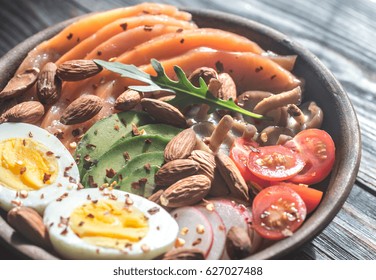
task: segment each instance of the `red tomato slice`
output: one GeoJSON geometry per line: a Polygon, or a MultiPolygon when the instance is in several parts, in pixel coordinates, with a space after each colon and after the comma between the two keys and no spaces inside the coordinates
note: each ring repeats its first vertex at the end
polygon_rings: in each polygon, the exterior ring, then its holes
{"type": "Polygon", "coordinates": [[[250,152],[255,149],[259,146],[257,142],[253,141],[248,141],[243,138],[236,138],[232,147],[231,147],[229,155],[239,170],[243,177],[245,181],[250,183],[260,190],[265,187],[270,185],[269,181],[265,181],[259,178],[250,172],[250,171],[247,167],[247,162],[250,152]]]}
{"type": "Polygon", "coordinates": [[[323,192],[319,191],[319,190],[308,187],[308,185],[302,184],[297,184],[285,182],[278,183],[279,186],[285,186],[290,188],[296,192],[303,200],[306,206],[307,210],[307,214],[308,214],[314,211],[317,207],[321,201],[323,194],[323,192]]]}
{"type": "Polygon", "coordinates": [[[300,132],[290,141],[284,145],[296,151],[304,158],[306,164],[305,168],[290,180],[291,182],[300,183],[311,185],[320,182],[328,176],[333,166],[335,159],[335,145],[329,134],[323,130],[317,129],[308,129],[300,132]]]}
{"type": "Polygon", "coordinates": [[[258,234],[266,239],[279,240],[292,235],[301,225],[305,219],[307,211],[304,202],[300,196],[294,191],[292,189],[285,186],[272,186],[262,190],[255,198],[252,205],[253,223],[253,227],[258,234]]]}
{"type": "Polygon", "coordinates": [[[264,180],[273,181],[281,181],[289,179],[293,177],[301,171],[304,167],[305,163],[301,156],[293,151],[283,146],[279,145],[275,145],[273,146],[268,146],[257,148],[257,151],[251,151],[247,163],[248,167],[251,172],[258,177],[264,180]]]}

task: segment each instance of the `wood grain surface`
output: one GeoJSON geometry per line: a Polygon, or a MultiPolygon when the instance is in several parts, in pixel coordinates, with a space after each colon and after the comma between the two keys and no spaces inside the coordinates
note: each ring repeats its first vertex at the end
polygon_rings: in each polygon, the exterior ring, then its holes
{"type": "MultiPolygon", "coordinates": [[[[319,235],[300,249],[285,257],[289,259],[376,259],[376,126],[376,50],[375,46],[376,22],[376,0],[330,0],[324,1],[308,0],[304,1],[294,0],[249,0],[245,1],[235,0],[230,1],[214,0],[208,1],[198,0],[182,1],[158,1],[177,5],[181,7],[200,8],[207,8],[236,14],[260,22],[280,31],[311,50],[331,70],[347,91],[358,116],[362,135],[362,157],[360,169],[353,189],[343,207],[330,225],[319,235]]],[[[89,12],[109,9],[139,3],[144,1],[131,1],[111,0],[103,1],[81,0],[56,1],[51,0],[0,0],[0,57],[19,42],[45,28],[66,19],[89,12]]],[[[0,248],[0,259],[14,259],[19,258],[5,248],[0,248]]]]}

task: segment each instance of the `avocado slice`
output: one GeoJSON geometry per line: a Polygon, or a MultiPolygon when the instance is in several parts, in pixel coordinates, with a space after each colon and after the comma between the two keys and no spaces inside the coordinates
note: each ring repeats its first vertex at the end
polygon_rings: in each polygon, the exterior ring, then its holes
{"type": "Polygon", "coordinates": [[[94,187],[96,183],[99,186],[107,182],[106,170],[112,170],[116,173],[125,166],[128,161],[138,155],[150,152],[163,151],[169,140],[163,137],[154,135],[143,135],[126,139],[113,146],[98,159],[98,162],[87,171],[82,180],[82,184],[86,187],[94,187]]]}
{"type": "Polygon", "coordinates": [[[153,193],[155,186],[154,179],[155,173],[159,170],[159,166],[151,165],[149,171],[143,167],[137,169],[130,173],[130,175],[125,178],[116,185],[121,188],[121,190],[139,195],[145,197],[149,197],[153,193]]]}
{"type": "Polygon", "coordinates": [[[132,131],[132,122],[138,126],[154,122],[152,118],[147,113],[132,111],[127,111],[112,115],[97,122],[86,132],[81,140],[78,144],[75,154],[80,174],[82,179],[85,174],[90,168],[108,149],[111,146],[120,139],[132,131]]]}

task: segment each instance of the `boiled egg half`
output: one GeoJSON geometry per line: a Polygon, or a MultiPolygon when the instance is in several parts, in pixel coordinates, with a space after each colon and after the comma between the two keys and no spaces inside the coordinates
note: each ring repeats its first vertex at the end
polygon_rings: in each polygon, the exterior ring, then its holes
{"type": "Polygon", "coordinates": [[[30,207],[42,214],[47,204],[52,201],[61,199],[69,194],[70,191],[78,188],[79,178],[79,172],[76,164],[70,153],[56,137],[45,130],[34,125],[22,123],[5,123],[0,125],[0,208],[8,211],[14,207],[19,206],[25,206],[30,207]]]}
{"type": "Polygon", "coordinates": [[[45,209],[44,222],[48,229],[51,242],[56,252],[64,258],[71,259],[153,259],[163,254],[173,247],[178,234],[178,225],[168,212],[153,202],[143,197],[115,189],[107,188],[93,188],[80,190],[60,201],[54,201],[45,209]]]}

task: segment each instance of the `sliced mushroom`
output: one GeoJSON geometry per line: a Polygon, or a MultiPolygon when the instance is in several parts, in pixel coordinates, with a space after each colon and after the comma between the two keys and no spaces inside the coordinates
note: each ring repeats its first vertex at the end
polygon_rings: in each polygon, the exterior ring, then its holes
{"type": "Polygon", "coordinates": [[[294,112],[289,112],[290,116],[288,122],[287,127],[297,133],[302,130],[310,128],[320,128],[322,124],[323,118],[323,112],[321,108],[313,101],[302,104],[301,108],[294,108],[294,112]],[[299,117],[293,116],[295,112],[299,117]]]}
{"type": "Polygon", "coordinates": [[[265,146],[271,145],[275,145],[280,139],[281,135],[284,135],[292,137],[294,136],[294,133],[288,128],[276,126],[270,126],[266,128],[259,134],[258,141],[259,143],[265,146]]]}

